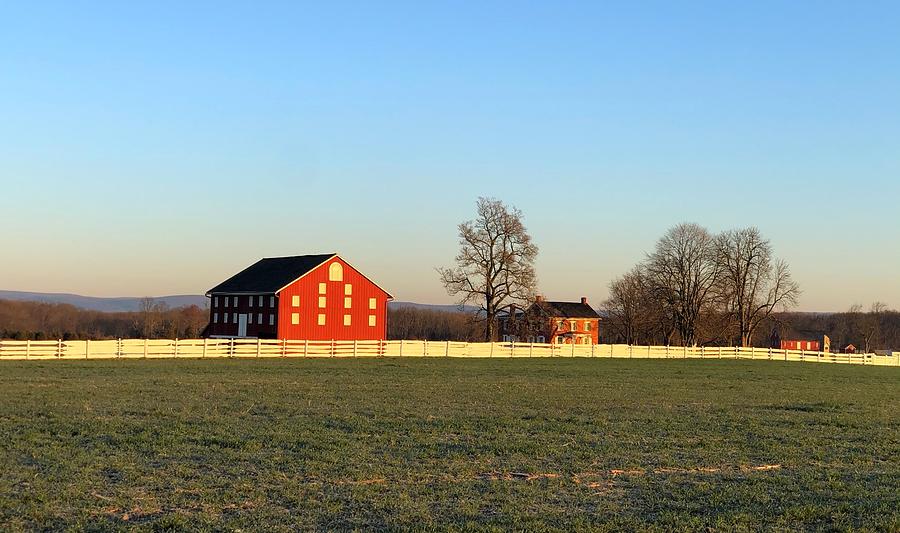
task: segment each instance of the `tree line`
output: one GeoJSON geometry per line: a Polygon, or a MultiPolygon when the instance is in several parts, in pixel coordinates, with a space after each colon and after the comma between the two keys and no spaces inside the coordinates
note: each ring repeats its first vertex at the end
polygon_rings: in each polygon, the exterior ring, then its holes
{"type": "Polygon", "coordinates": [[[198,338],[208,322],[208,311],[195,305],[169,309],[164,303],[144,298],[137,312],[106,312],[82,309],[69,304],[21,301],[0,300],[0,338],[23,340],[74,339],[157,338],[198,338]]]}

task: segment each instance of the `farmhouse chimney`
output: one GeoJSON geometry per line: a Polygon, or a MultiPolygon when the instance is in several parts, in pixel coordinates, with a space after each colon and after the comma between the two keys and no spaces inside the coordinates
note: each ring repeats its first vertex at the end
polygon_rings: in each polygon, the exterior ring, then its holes
{"type": "Polygon", "coordinates": [[[581,304],[587,304],[587,297],[581,297],[581,304]]]}
{"type": "Polygon", "coordinates": [[[538,302],[543,302],[544,300],[543,296],[541,295],[536,295],[535,297],[535,301],[538,302]]]}

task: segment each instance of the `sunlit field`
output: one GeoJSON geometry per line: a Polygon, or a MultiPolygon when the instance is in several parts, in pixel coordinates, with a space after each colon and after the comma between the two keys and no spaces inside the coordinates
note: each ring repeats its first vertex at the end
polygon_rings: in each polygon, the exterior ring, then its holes
{"type": "Polygon", "coordinates": [[[100,530],[121,528],[282,529],[412,528],[417,529],[637,529],[900,529],[900,368],[748,361],[537,359],[532,360],[388,359],[251,360],[182,360],[6,362],[0,366],[0,524],[3,529],[67,528],[100,530]]]}

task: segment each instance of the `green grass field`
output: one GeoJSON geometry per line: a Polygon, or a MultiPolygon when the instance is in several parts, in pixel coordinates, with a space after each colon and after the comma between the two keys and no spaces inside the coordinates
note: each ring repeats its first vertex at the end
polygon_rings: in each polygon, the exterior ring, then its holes
{"type": "Polygon", "coordinates": [[[900,530],[900,369],[772,362],[554,359],[514,360],[376,359],[262,360],[9,362],[0,365],[0,529],[115,529],[136,526],[150,530],[186,527],[211,530],[401,528],[424,529],[853,529],[900,530]]]}

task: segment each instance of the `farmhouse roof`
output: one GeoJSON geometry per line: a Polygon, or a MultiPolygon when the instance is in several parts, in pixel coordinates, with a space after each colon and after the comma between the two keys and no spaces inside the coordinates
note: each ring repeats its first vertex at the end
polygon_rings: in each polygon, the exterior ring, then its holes
{"type": "Polygon", "coordinates": [[[541,310],[550,317],[571,318],[601,318],[593,308],[586,303],[580,302],[570,302],[548,301],[541,300],[534,303],[535,306],[540,306],[541,310]]]}
{"type": "Polygon", "coordinates": [[[300,277],[311,271],[336,255],[332,253],[270,258],[264,258],[211,289],[206,294],[219,293],[275,293],[300,277]]]}

